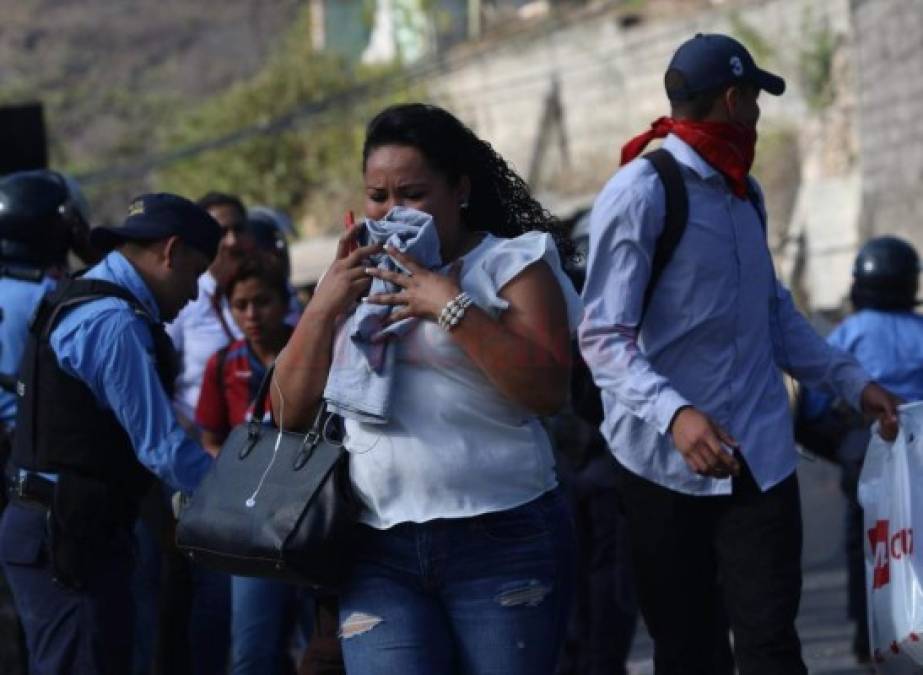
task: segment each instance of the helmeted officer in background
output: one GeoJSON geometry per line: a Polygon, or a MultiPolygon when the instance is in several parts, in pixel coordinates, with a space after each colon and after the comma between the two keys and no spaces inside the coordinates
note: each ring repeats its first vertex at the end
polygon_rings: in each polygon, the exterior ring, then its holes
{"type": "MultiPolygon", "coordinates": [[[[20,360],[27,340],[29,320],[42,297],[56,286],[58,277],[66,269],[68,249],[77,252],[89,263],[91,256],[87,239],[89,231],[89,213],[87,204],[76,184],[56,172],[44,170],[15,172],[0,179],[0,467],[5,467],[9,456],[15,424],[16,408],[15,384],[20,360]]],[[[20,629],[19,646],[10,645],[10,657],[18,661],[20,672],[26,673],[26,652],[20,629]]],[[[6,506],[6,491],[0,471],[0,512],[6,506]]],[[[4,604],[11,604],[6,586],[3,582],[0,587],[4,604]]],[[[3,633],[18,630],[11,625],[3,633]]]]}
{"type": "Polygon", "coordinates": [[[191,493],[211,464],[211,458],[181,428],[172,409],[168,389],[174,380],[172,345],[161,327],[197,294],[197,280],[213,259],[220,236],[219,226],[207,212],[184,198],[163,193],[137,197],[121,227],[93,229],[91,241],[101,249],[116,248],[81,278],[64,280],[58,290],[42,299],[32,323],[17,385],[19,405],[10,469],[11,501],[0,522],[0,556],[26,632],[31,674],[123,674],[131,671],[132,616],[129,586],[131,563],[131,525],[153,473],[175,489],[191,493]]]}
{"type": "Polygon", "coordinates": [[[26,341],[29,320],[40,299],[57,284],[57,279],[66,270],[68,250],[75,250],[88,257],[87,237],[89,230],[88,209],[79,189],[60,174],[52,171],[37,170],[13,173],[0,179],[0,461],[5,465],[8,454],[2,447],[15,426],[16,406],[15,386],[16,374],[26,341]]]}
{"type": "MultiPolygon", "coordinates": [[[[870,240],[859,252],[855,261],[850,297],[856,312],[845,319],[827,338],[830,344],[852,354],[876,381],[906,401],[923,400],[923,318],[914,312],[917,302],[920,262],[917,251],[907,242],[891,235],[870,240]]],[[[813,425],[833,448],[816,448],[821,454],[832,455],[842,468],[841,485],[847,500],[846,527],[846,545],[848,576],[848,611],[856,626],[853,649],[858,661],[865,662],[870,658],[867,617],[864,562],[863,513],[857,498],[858,479],[869,442],[869,430],[862,418],[849,412],[846,405],[820,392],[808,390],[802,395],[799,406],[798,427],[813,425]]]]}

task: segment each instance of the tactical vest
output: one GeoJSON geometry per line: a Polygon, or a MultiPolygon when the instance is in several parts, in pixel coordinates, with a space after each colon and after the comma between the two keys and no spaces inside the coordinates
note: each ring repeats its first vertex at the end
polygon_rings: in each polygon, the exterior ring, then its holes
{"type": "Polygon", "coordinates": [[[51,332],[67,312],[84,303],[112,296],[126,301],[135,313],[145,319],[151,329],[158,372],[167,394],[171,394],[175,370],[175,354],[172,343],[163,329],[131,293],[122,287],[105,281],[78,278],[65,280],[60,287],[42,300],[31,322],[28,342],[21,365],[17,391],[19,399],[12,462],[16,467],[40,472],[71,473],[105,483],[116,497],[135,505],[148,488],[152,475],[138,460],[129,437],[111,410],[102,409],[86,384],[65,372],[59,365],[50,343],[51,332]]]}

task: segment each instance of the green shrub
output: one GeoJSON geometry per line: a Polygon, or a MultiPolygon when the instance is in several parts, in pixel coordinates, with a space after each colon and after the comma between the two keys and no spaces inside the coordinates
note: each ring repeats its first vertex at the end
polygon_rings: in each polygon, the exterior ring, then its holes
{"type": "Polygon", "coordinates": [[[194,198],[212,189],[239,194],[246,202],[267,204],[288,210],[299,219],[309,210],[314,220],[334,227],[341,219],[343,209],[356,204],[344,204],[344,200],[356,200],[360,187],[359,162],[365,123],[383,105],[408,98],[412,92],[400,79],[393,68],[359,68],[334,55],[314,52],[309,42],[308,12],[304,12],[263,70],[251,79],[238,84],[187,113],[181,114],[159,133],[159,151],[169,152],[206,143],[213,139],[225,139],[223,146],[197,152],[158,171],[156,183],[159,189],[178,192],[194,198]]]}

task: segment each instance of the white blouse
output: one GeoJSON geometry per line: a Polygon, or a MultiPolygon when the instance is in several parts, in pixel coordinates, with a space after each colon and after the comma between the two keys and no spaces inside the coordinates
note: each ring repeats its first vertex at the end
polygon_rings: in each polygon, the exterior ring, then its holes
{"type": "MultiPolygon", "coordinates": [[[[403,522],[423,522],[438,518],[457,518],[513,508],[539,496],[557,485],[551,445],[535,414],[499,393],[484,374],[435,322],[423,321],[391,346],[397,350],[390,422],[386,424],[368,424],[346,419],[345,447],[350,451],[350,473],[353,486],[366,506],[361,521],[381,530],[403,522]]],[[[531,232],[509,240],[488,235],[463,258],[461,285],[479,307],[496,317],[509,306],[497,293],[529,265],[542,259],[550,268],[560,283],[566,303],[569,329],[572,335],[581,320],[581,301],[563,270],[553,239],[547,233],[531,232]]]]}

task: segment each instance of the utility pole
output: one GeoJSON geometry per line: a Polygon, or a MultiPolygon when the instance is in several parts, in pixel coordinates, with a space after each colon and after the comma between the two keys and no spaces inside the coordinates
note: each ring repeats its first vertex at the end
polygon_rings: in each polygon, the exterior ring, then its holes
{"type": "Polygon", "coordinates": [[[308,4],[310,20],[310,37],[312,48],[316,52],[323,51],[326,47],[326,39],[324,7],[324,0],[309,0],[308,4]]]}
{"type": "Polygon", "coordinates": [[[468,38],[474,40],[479,38],[481,33],[481,10],[482,0],[468,0],[467,10],[468,14],[468,38]]]}

